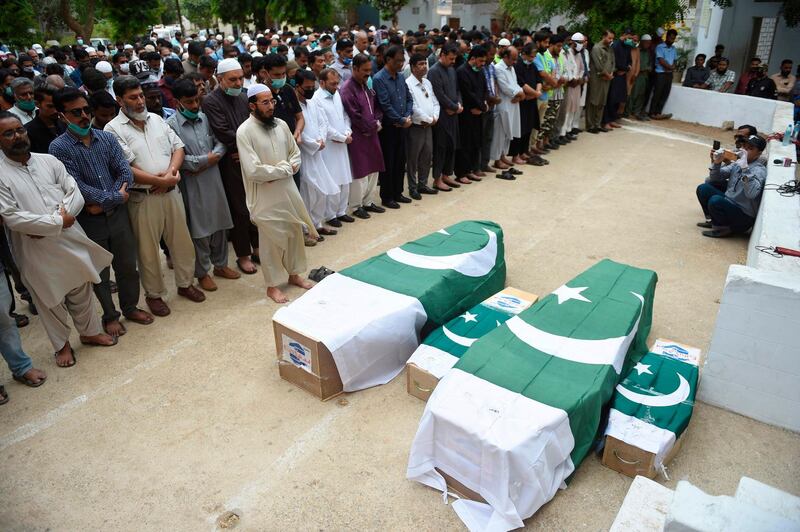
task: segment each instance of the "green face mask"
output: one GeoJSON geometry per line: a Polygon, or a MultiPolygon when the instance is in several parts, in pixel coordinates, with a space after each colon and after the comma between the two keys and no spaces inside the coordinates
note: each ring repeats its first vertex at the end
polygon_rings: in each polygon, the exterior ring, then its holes
{"type": "Polygon", "coordinates": [[[473,66],[471,67],[474,72],[479,72],[481,69],[479,67],[473,66]]]}
{"type": "Polygon", "coordinates": [[[631,39],[626,39],[624,42],[625,45],[629,47],[633,47],[634,45],[634,41],[631,39]]]}
{"type": "Polygon", "coordinates": [[[34,101],[20,100],[16,101],[16,106],[20,109],[24,111],[29,112],[34,110],[36,106],[34,101]]]}
{"type": "Polygon", "coordinates": [[[184,117],[188,119],[193,120],[197,119],[199,115],[199,112],[193,112],[189,110],[182,107],[178,110],[184,117]]]}
{"type": "Polygon", "coordinates": [[[88,135],[91,129],[91,123],[87,128],[82,128],[79,126],[70,122],[67,126],[69,130],[75,134],[80,137],[84,137],[88,135]]]}
{"type": "Polygon", "coordinates": [[[7,96],[13,96],[13,92],[10,86],[7,86],[4,91],[7,96]]]}
{"type": "Polygon", "coordinates": [[[285,76],[281,78],[273,79],[271,81],[271,86],[276,89],[278,90],[282,89],[285,86],[286,80],[285,76]]]}
{"type": "Polygon", "coordinates": [[[225,94],[229,96],[236,97],[240,95],[243,89],[239,88],[226,88],[225,90],[225,94]]]}
{"type": "Polygon", "coordinates": [[[367,79],[366,84],[367,88],[371,90],[373,89],[373,85],[372,76],[369,76],[367,79]]]}

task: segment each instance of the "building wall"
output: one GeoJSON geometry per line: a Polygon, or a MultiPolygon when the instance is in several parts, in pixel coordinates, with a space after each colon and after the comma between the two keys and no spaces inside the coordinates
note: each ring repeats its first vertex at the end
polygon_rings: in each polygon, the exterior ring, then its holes
{"type": "MultiPolygon", "coordinates": [[[[472,0],[453,0],[453,7],[451,15],[444,17],[436,14],[436,0],[412,0],[398,13],[399,29],[405,31],[412,28],[415,32],[420,23],[425,23],[428,28],[439,27],[447,23],[448,18],[459,18],[461,26],[468,29],[473,26],[490,28],[491,19],[496,17],[499,7],[499,2],[476,2],[472,0]],[[418,13],[413,12],[418,9],[418,13]]],[[[385,20],[381,22],[390,27],[391,21],[385,20]]]]}
{"type": "Polygon", "coordinates": [[[788,58],[794,60],[796,66],[800,60],[800,27],[790,28],[786,26],[785,21],[779,13],[782,2],[756,2],[752,0],[736,0],[731,7],[724,10],[720,27],[718,41],[726,46],[726,53],[732,62],[732,67],[738,76],[747,67],[749,60],[751,40],[758,37],[753,35],[753,17],[777,17],[778,21],[769,62],[769,74],[778,72],[781,60],[788,58]]]}

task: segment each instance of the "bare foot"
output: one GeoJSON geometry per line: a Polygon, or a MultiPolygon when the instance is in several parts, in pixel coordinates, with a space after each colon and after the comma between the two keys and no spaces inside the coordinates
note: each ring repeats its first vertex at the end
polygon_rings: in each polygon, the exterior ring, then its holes
{"type": "Polygon", "coordinates": [[[125,327],[117,320],[107,322],[104,326],[104,329],[107,334],[113,337],[119,337],[123,335],[127,332],[125,327]]]}
{"type": "Polygon", "coordinates": [[[257,267],[249,256],[245,256],[237,258],[237,264],[242,271],[247,274],[251,274],[257,272],[257,267]]]}
{"type": "Polygon", "coordinates": [[[305,279],[301,276],[297,274],[293,274],[295,275],[290,275],[288,280],[289,284],[294,285],[307,290],[314,286],[314,283],[305,279]]]}
{"type": "Polygon", "coordinates": [[[80,336],[80,340],[84,345],[107,346],[113,346],[117,344],[117,338],[113,337],[108,334],[103,333],[98,335],[88,336],[80,336]]]}
{"type": "Polygon", "coordinates": [[[64,368],[70,367],[75,365],[76,361],[73,355],[72,349],[69,343],[66,343],[63,348],[56,353],[55,357],[57,366],[64,368]]]}
{"type": "Polygon", "coordinates": [[[32,368],[22,375],[23,378],[31,383],[29,385],[34,387],[39,385],[45,381],[47,377],[46,373],[42,370],[36,368],[32,368]]]}
{"type": "Polygon", "coordinates": [[[267,287],[267,296],[277,303],[281,304],[289,302],[288,298],[279,288],[275,287],[267,287]]]}

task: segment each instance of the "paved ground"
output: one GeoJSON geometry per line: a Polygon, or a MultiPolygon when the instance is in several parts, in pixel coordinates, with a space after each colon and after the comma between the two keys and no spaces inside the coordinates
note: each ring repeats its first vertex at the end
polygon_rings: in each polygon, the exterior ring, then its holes
{"type": "MultiPolygon", "coordinates": [[[[224,511],[237,509],[239,530],[349,529],[420,530],[461,529],[459,520],[437,492],[405,480],[407,454],[424,404],[404,392],[404,375],[385,386],[345,396],[343,401],[322,402],[278,378],[270,319],[277,306],[264,300],[261,275],[234,281],[218,281],[221,288],[202,305],[172,298],[173,314],[148,327],[134,325],[116,348],[79,348],[76,368],[57,369],[38,320],[22,331],[24,346],[51,375],[45,386],[34,390],[15,384],[4,366],[0,374],[13,400],[0,409],[0,530],[213,530],[224,511]]],[[[744,262],[745,239],[713,240],[702,238],[694,225],[701,217],[693,191],[707,163],[708,144],[682,141],[632,129],[601,135],[582,134],[580,141],[552,154],[550,167],[529,169],[516,183],[490,179],[354,225],[311,251],[310,264],[340,268],[464,218],[492,219],[505,229],[509,284],[543,295],[603,257],[654,269],[659,275],[652,334],[708,347],[728,264],[744,262]]],[[[742,474],[800,495],[800,436],[699,403],[680,453],[670,466],[671,487],[684,478],[715,494],[732,494],[742,474]]],[[[632,480],[603,467],[591,455],[579,469],[572,484],[527,523],[534,530],[598,530],[608,528],[632,480]]]]}

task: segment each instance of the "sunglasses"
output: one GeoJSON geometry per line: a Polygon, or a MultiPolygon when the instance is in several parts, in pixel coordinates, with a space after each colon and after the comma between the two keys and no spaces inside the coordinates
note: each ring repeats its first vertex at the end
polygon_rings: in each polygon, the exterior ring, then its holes
{"type": "Polygon", "coordinates": [[[84,106],[86,107],[71,109],[65,112],[76,118],[80,118],[84,113],[87,117],[91,117],[92,109],[88,106],[84,106]]]}

